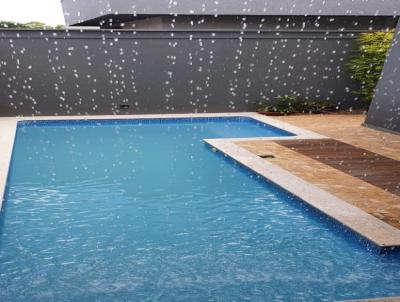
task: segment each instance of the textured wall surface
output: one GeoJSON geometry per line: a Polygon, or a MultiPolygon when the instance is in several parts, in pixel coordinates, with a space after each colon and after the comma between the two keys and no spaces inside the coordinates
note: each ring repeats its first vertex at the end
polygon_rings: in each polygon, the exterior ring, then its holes
{"type": "Polygon", "coordinates": [[[136,31],[34,31],[2,30],[0,34],[0,116],[26,115],[105,114],[183,112],[222,112],[255,110],[253,102],[263,99],[270,100],[281,94],[298,95],[316,100],[328,100],[344,108],[358,105],[350,91],[357,89],[343,66],[353,46],[355,34],[338,32],[261,32],[236,32],[136,31]],[[128,109],[120,109],[120,105],[129,105],[128,109]]]}
{"type": "Polygon", "coordinates": [[[153,14],[157,15],[184,14],[212,15],[216,14],[225,15],[340,15],[360,15],[371,16],[398,15],[400,12],[400,0],[343,0],[339,1],[333,0],[251,0],[246,1],[240,0],[221,0],[217,1],[213,0],[177,0],[173,1],[169,0],[137,0],[133,1],[119,0],[65,0],[62,2],[66,24],[75,24],[104,15],[125,14],[153,14]]]}
{"type": "Polygon", "coordinates": [[[374,98],[370,106],[365,124],[368,126],[383,128],[400,133],[400,24],[399,22],[396,32],[395,38],[391,49],[388,55],[382,74],[381,78],[377,85],[374,98]]]}

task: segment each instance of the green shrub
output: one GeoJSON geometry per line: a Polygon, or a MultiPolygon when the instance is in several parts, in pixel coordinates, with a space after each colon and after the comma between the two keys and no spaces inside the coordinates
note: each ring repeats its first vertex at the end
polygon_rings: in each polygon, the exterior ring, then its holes
{"type": "Polygon", "coordinates": [[[296,96],[283,95],[285,96],[281,96],[277,97],[277,102],[276,107],[277,111],[284,114],[288,114],[302,112],[302,103],[298,100],[296,96]]]}
{"type": "Polygon", "coordinates": [[[262,113],[271,112],[278,112],[282,114],[305,113],[320,113],[330,111],[334,108],[332,105],[325,101],[299,100],[296,96],[286,95],[276,97],[277,101],[273,104],[269,101],[262,101],[256,102],[257,107],[257,111],[262,113]]]}
{"type": "Polygon", "coordinates": [[[253,103],[256,105],[256,110],[261,113],[272,112],[278,112],[275,106],[268,101],[260,100],[262,101],[257,101],[253,103]]]}
{"type": "Polygon", "coordinates": [[[382,71],[386,57],[387,52],[391,45],[394,35],[394,31],[382,32],[362,33],[357,39],[358,48],[355,53],[355,55],[351,57],[349,61],[346,65],[355,80],[360,81],[361,87],[359,91],[354,91],[354,93],[358,94],[365,103],[365,105],[369,105],[372,100],[375,88],[382,71]]]}
{"type": "Polygon", "coordinates": [[[62,29],[63,27],[62,25],[58,25],[54,27],[44,24],[46,23],[39,22],[35,22],[21,23],[9,21],[0,21],[0,28],[6,28],[25,29],[62,29]]]}
{"type": "Polygon", "coordinates": [[[302,106],[302,112],[308,113],[306,112],[313,113],[322,113],[335,110],[335,106],[326,101],[318,101],[306,100],[301,104],[302,106]]]}

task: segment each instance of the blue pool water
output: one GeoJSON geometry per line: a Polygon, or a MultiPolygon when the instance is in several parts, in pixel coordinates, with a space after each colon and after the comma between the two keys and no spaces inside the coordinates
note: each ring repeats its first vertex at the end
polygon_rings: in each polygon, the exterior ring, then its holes
{"type": "Polygon", "coordinates": [[[0,301],[310,301],[326,301],[400,295],[400,257],[398,253],[380,254],[370,249],[323,217],[281,190],[214,152],[202,142],[203,138],[275,136],[289,134],[247,119],[230,118],[226,119],[132,121],[51,122],[25,123],[18,127],[6,198],[0,220],[0,301]]]}

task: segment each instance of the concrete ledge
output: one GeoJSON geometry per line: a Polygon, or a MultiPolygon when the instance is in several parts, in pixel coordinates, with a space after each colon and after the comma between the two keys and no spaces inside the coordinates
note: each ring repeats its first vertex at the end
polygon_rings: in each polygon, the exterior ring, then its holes
{"type": "Polygon", "coordinates": [[[218,139],[206,139],[205,142],[211,146],[247,167],[253,171],[298,197],[312,207],[318,210],[347,227],[364,238],[381,248],[400,247],[400,230],[389,225],[375,217],[321,189],[307,182],[285,170],[273,164],[266,161],[249,151],[234,144],[232,140],[218,139]]]}
{"type": "Polygon", "coordinates": [[[12,152],[13,148],[16,131],[17,121],[15,118],[1,118],[0,121],[0,209],[1,211],[5,191],[9,168],[12,156],[12,152]]]}

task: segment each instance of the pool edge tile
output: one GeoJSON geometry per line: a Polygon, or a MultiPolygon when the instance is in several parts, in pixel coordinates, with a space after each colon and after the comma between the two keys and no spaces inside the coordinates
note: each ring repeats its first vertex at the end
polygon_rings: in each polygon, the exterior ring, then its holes
{"type": "MultiPolygon", "coordinates": [[[[253,112],[231,112],[227,113],[190,113],[168,114],[149,114],[127,115],[94,115],[88,116],[84,115],[80,116],[38,116],[16,117],[16,121],[46,121],[69,120],[109,120],[116,119],[120,120],[131,119],[157,119],[164,118],[162,119],[175,118],[184,118],[229,117],[247,117],[255,120],[294,134],[298,136],[302,136],[304,138],[324,138],[326,137],[316,133],[290,124],[285,122],[274,119],[270,117],[253,112]]],[[[247,140],[254,139],[254,137],[247,138],[243,138],[240,140],[247,140]]],[[[259,139],[270,139],[268,138],[256,138],[259,139]]]]}
{"type": "Polygon", "coordinates": [[[400,230],[384,222],[339,198],[298,177],[286,170],[278,166],[266,161],[249,151],[235,144],[233,139],[204,139],[205,143],[245,166],[251,170],[279,186],[302,200],[310,206],[320,211],[331,218],[350,229],[362,237],[373,243],[380,248],[400,247],[400,230]]]}

